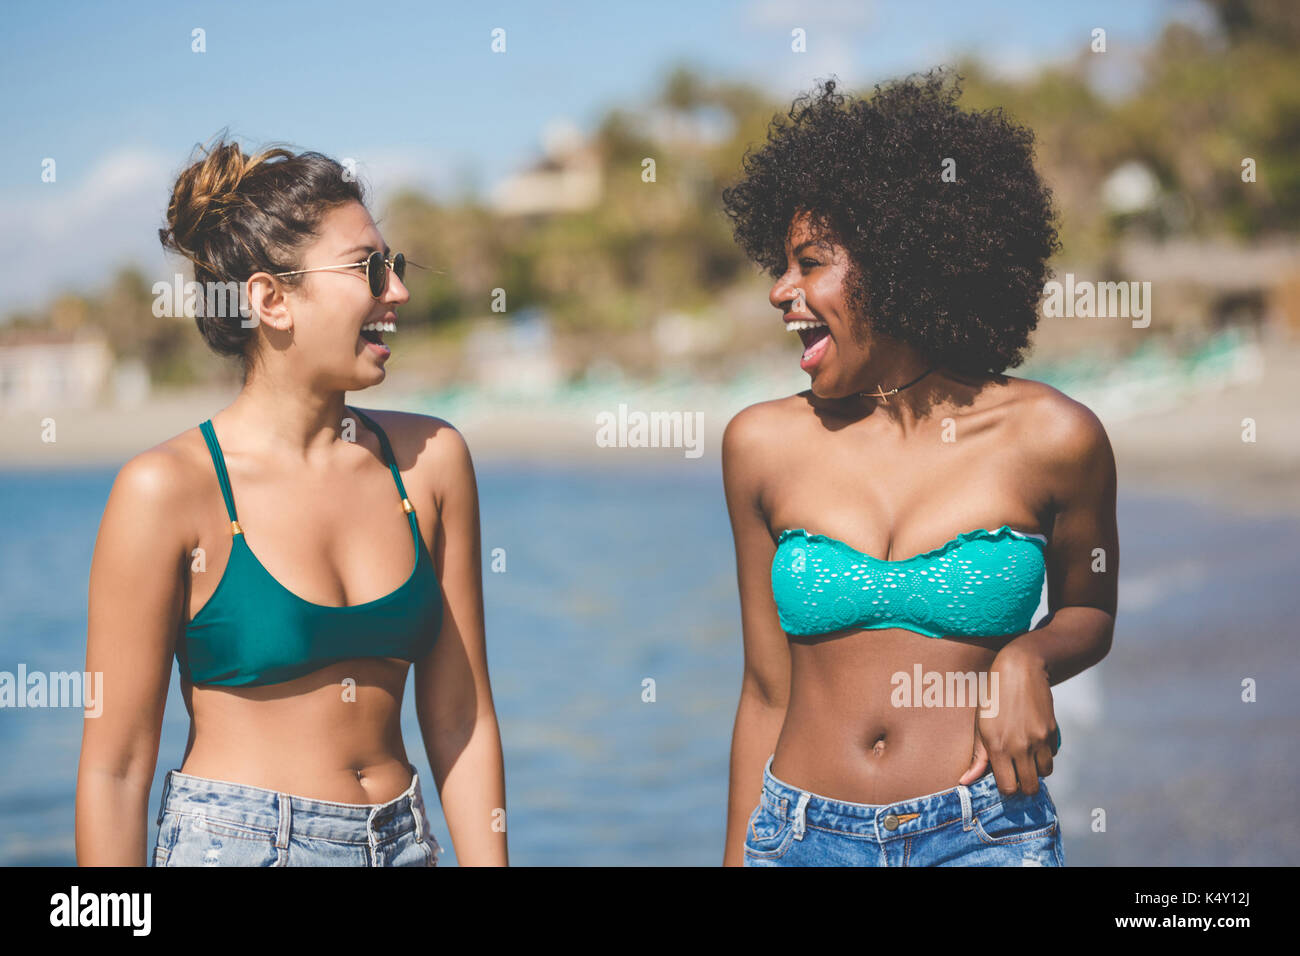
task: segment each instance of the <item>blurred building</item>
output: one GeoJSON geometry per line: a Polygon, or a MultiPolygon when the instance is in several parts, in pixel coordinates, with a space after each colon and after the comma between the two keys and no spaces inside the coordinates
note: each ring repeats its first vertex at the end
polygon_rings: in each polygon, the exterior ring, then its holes
{"type": "Polygon", "coordinates": [[[493,321],[477,321],[465,344],[465,360],[474,383],[490,391],[518,395],[545,395],[557,388],[563,380],[563,371],[555,347],[549,318],[540,309],[524,309],[517,316],[493,321]]]}
{"type": "Polygon", "coordinates": [[[543,138],[544,158],[535,165],[502,181],[490,193],[489,200],[493,210],[502,215],[533,215],[580,211],[591,208],[598,202],[602,194],[603,180],[598,152],[573,125],[566,123],[554,123],[547,128],[543,138]]]}
{"type": "Polygon", "coordinates": [[[84,407],[96,404],[114,392],[113,363],[112,353],[103,335],[92,330],[60,331],[45,329],[9,330],[0,341],[0,406],[7,410],[84,407]]]}
{"type": "Polygon", "coordinates": [[[1238,244],[1221,238],[1209,239],[1184,238],[1165,241],[1130,240],[1119,243],[1116,260],[1124,278],[1151,281],[1161,301],[1157,321],[1211,331],[1230,325],[1240,325],[1291,338],[1300,338],[1300,242],[1290,238],[1238,244]]]}

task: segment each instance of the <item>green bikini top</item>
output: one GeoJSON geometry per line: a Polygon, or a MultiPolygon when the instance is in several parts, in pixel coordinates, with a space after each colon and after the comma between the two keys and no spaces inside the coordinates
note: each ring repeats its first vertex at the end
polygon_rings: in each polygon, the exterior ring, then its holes
{"type": "Polygon", "coordinates": [[[398,490],[401,506],[407,515],[415,548],[415,566],[405,583],[384,597],[353,606],[328,606],[311,603],[290,592],[267,571],[247,545],[237,519],[225,462],[210,419],[200,425],[209,449],[231,523],[232,545],[227,565],[213,595],[189,622],[174,651],[182,675],[197,685],[248,686],[275,684],[297,678],[340,659],[394,657],[413,662],[428,652],[436,641],[442,618],[441,590],[433,560],[421,538],[415,511],[407,497],[387,436],[373,420],[356,410],[358,417],[375,433],[398,490]]]}

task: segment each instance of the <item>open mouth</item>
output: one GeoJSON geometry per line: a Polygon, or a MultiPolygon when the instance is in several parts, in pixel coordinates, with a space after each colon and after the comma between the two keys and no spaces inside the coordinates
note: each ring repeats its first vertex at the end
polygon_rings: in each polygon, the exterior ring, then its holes
{"type": "Polygon", "coordinates": [[[395,323],[388,321],[377,321],[365,324],[360,331],[360,337],[368,343],[386,347],[382,337],[384,332],[395,332],[395,323]]]}
{"type": "Polygon", "coordinates": [[[809,370],[815,366],[825,352],[831,340],[829,329],[826,323],[815,319],[796,319],[787,321],[786,326],[788,330],[797,332],[804,346],[804,350],[800,363],[802,368],[809,370]]]}

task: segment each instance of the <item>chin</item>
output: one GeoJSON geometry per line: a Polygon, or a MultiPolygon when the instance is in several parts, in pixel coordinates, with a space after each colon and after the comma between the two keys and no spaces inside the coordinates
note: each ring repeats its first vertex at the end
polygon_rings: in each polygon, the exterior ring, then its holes
{"type": "Polygon", "coordinates": [[[345,391],[357,391],[372,387],[383,382],[386,377],[386,370],[381,367],[372,371],[368,374],[364,375],[356,375],[350,376],[351,381],[346,387],[345,391]]]}
{"type": "Polygon", "coordinates": [[[819,398],[828,400],[841,399],[855,394],[855,390],[833,381],[828,380],[825,376],[813,379],[810,385],[810,391],[819,398]]]}

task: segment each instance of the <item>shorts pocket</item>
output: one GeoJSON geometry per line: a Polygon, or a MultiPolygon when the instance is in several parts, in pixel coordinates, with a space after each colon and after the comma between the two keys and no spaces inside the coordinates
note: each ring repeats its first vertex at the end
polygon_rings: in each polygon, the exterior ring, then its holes
{"type": "Polygon", "coordinates": [[[171,843],[165,865],[170,867],[217,866],[268,867],[281,865],[279,853],[275,845],[275,834],[271,831],[247,826],[233,821],[214,819],[197,813],[179,813],[173,826],[171,843]]]}
{"type": "Polygon", "coordinates": [[[158,867],[166,867],[170,852],[167,848],[161,845],[156,845],[153,856],[153,866],[158,867]]]}
{"type": "Polygon", "coordinates": [[[755,859],[773,859],[781,856],[788,850],[793,838],[793,826],[785,813],[778,814],[769,809],[764,801],[760,801],[747,822],[744,850],[745,854],[755,859]]]}
{"type": "Polygon", "coordinates": [[[237,821],[215,818],[199,813],[186,814],[191,826],[217,836],[255,841],[273,841],[275,831],[242,823],[237,821]]]}
{"type": "Polygon", "coordinates": [[[974,829],[981,842],[991,845],[1008,845],[1055,838],[1059,824],[1054,804],[1040,780],[1039,792],[1032,796],[1018,793],[1011,796],[1001,796],[999,802],[976,815],[974,819],[974,829]]]}

